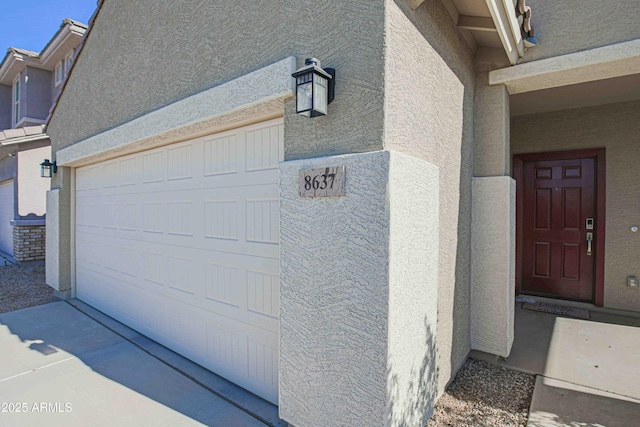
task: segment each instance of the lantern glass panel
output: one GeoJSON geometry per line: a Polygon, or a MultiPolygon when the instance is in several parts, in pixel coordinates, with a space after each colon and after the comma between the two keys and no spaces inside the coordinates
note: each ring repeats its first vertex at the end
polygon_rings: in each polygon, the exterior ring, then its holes
{"type": "Polygon", "coordinates": [[[297,111],[298,113],[311,110],[313,106],[313,93],[312,76],[309,74],[308,74],[297,77],[297,111]]]}
{"type": "Polygon", "coordinates": [[[325,77],[315,74],[314,77],[314,85],[315,95],[313,100],[314,106],[314,112],[319,113],[325,115],[327,112],[327,103],[328,99],[327,88],[327,80],[325,77]]]}

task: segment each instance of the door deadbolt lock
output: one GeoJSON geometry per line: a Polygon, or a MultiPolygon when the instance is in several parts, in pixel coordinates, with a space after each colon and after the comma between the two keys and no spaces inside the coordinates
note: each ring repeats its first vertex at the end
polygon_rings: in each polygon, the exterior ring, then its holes
{"type": "Polygon", "coordinates": [[[586,221],[586,227],[584,227],[588,230],[592,230],[594,227],[594,219],[592,218],[587,218],[586,221]]]}

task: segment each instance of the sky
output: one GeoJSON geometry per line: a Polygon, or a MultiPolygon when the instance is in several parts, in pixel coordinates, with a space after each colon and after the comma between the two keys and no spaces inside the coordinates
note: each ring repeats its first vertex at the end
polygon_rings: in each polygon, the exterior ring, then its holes
{"type": "Polygon", "coordinates": [[[70,18],[87,24],[97,5],[97,0],[0,0],[0,61],[4,56],[8,47],[15,47],[30,50],[40,53],[59,28],[64,18],[70,18]]]}

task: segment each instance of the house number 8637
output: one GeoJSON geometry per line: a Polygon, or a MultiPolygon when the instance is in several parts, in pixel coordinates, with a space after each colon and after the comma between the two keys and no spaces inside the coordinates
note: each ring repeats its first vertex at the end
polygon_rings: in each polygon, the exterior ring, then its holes
{"type": "Polygon", "coordinates": [[[335,173],[331,173],[329,174],[325,174],[313,176],[313,178],[309,175],[305,175],[305,190],[309,190],[313,189],[315,190],[319,189],[323,190],[328,188],[333,189],[333,185],[335,180],[335,173]]]}
{"type": "Polygon", "coordinates": [[[333,166],[321,168],[299,170],[298,180],[299,186],[299,195],[302,197],[339,197],[345,195],[345,166],[333,166]]]}

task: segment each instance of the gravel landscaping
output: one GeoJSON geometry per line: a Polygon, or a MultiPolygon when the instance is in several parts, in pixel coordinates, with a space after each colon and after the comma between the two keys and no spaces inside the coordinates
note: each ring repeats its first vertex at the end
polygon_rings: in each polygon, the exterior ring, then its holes
{"type": "Polygon", "coordinates": [[[507,427],[525,426],[531,401],[535,380],[535,375],[508,370],[502,367],[492,365],[486,362],[469,358],[458,373],[455,379],[436,403],[434,414],[428,423],[426,427],[471,427],[490,426],[507,427]]]}
{"type": "Polygon", "coordinates": [[[4,266],[0,264],[0,314],[24,308],[45,304],[56,301],[53,295],[53,289],[45,284],[45,267],[43,262],[29,265],[10,265],[4,266]]]}

